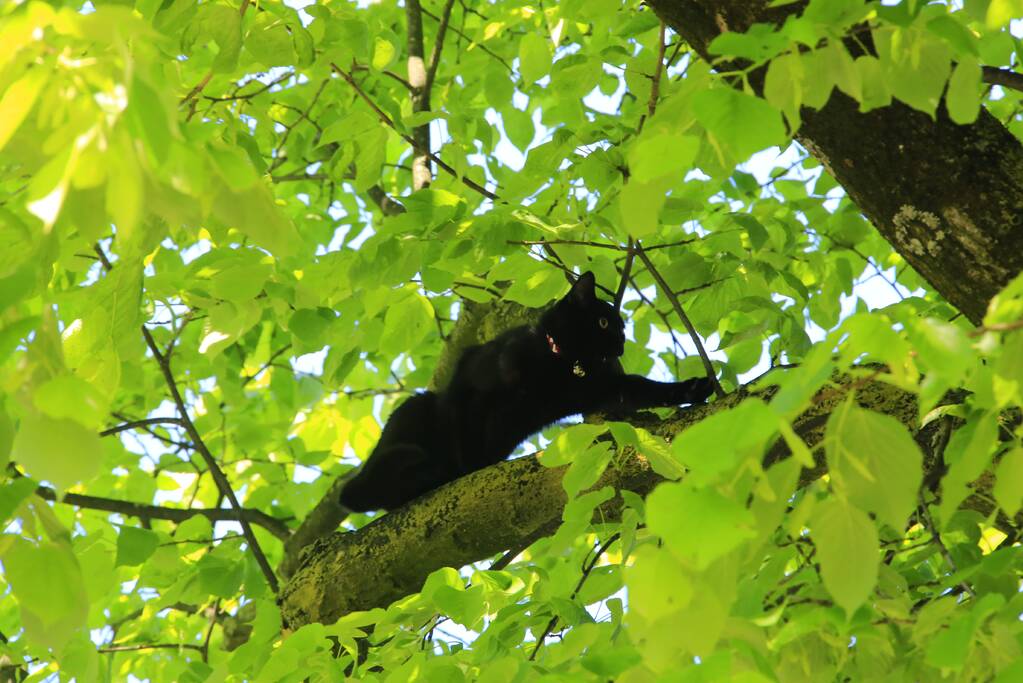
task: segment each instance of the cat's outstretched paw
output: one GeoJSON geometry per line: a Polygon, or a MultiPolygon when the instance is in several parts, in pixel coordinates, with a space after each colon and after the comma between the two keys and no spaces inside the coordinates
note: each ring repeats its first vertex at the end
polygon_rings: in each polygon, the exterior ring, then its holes
{"type": "Polygon", "coordinates": [[[691,404],[704,403],[714,392],[715,386],[711,379],[705,376],[686,380],[686,385],[687,395],[684,401],[691,404]]]}

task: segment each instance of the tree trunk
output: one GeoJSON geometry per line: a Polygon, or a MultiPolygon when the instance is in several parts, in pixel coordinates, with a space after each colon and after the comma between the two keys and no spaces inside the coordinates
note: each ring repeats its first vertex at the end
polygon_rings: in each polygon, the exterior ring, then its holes
{"type": "MultiPolygon", "coordinates": [[[[1023,269],[1023,146],[1005,127],[983,109],[975,123],[963,126],[951,122],[942,105],[934,119],[899,102],[862,114],[856,101],[836,90],[822,110],[802,109],[803,123],[795,138],[824,165],[894,249],[936,290],[975,324],[981,321],[989,299],[1023,269]]],[[[724,31],[744,32],[754,23],[778,23],[802,9],[804,2],[768,9],[765,1],[729,0],[651,0],[646,4],[708,62],[710,41],[724,31]]],[[[753,78],[751,82],[757,88],[763,79],[753,78]]]]}

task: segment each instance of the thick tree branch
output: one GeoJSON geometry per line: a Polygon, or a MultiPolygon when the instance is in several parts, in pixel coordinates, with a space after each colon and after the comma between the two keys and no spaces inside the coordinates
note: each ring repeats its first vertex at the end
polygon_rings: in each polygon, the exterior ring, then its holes
{"type": "MultiPolygon", "coordinates": [[[[1023,144],[985,109],[969,125],[959,125],[950,120],[943,104],[933,118],[898,101],[862,114],[859,102],[836,90],[821,110],[801,109],[802,126],[795,135],[800,143],[821,162],[895,250],[946,299],[976,325],[981,322],[988,302],[1023,266],[1023,144]]],[[[806,7],[805,1],[773,6],[766,0],[648,0],[649,7],[707,61],[723,72],[747,67],[744,63],[717,60],[707,49],[712,40],[724,31],[744,32],[757,22],[780,25],[806,7]]],[[[868,35],[845,44],[854,57],[861,55],[868,35]]],[[[748,81],[756,90],[762,87],[764,70],[750,72],[748,81]]],[[[1000,74],[1014,83],[1016,78],[1000,74]]]]}
{"type": "MultiPolygon", "coordinates": [[[[356,532],[331,534],[318,540],[305,554],[300,567],[281,592],[282,613],[290,629],[312,622],[330,623],[348,612],[379,607],[416,591],[431,572],[443,566],[458,567],[490,557],[511,548],[521,549],[525,541],[553,533],[559,526],[566,497],[560,481],[567,467],[545,468],[536,457],[525,457],[501,463],[468,475],[372,522],[356,532]]],[[[853,391],[860,406],[894,417],[917,434],[916,440],[924,451],[925,482],[931,470],[942,465],[933,452],[934,423],[918,431],[918,408],[915,395],[878,380],[863,381],[862,375],[845,374],[833,379],[844,390],[822,389],[808,407],[793,423],[793,429],[814,454],[815,466],[802,470],[799,485],[804,487],[826,473],[822,444],[828,416],[853,391]]],[[[680,432],[717,411],[731,408],[753,393],[767,401],[774,394],[774,387],[732,393],[711,405],[681,409],[664,422],[646,414],[635,415],[631,422],[669,440],[680,432]]],[[[624,452],[616,468],[606,470],[594,488],[609,486],[645,495],[662,480],[642,457],[624,452]]],[[[992,483],[982,478],[963,506],[990,515],[995,505],[983,487],[992,483]]],[[[595,519],[612,520],[621,512],[621,499],[616,496],[595,511],[595,519]]],[[[769,464],[780,460],[788,451],[781,438],[763,459],[769,464]]],[[[1012,522],[1023,522],[1023,513],[1012,522]]]]}

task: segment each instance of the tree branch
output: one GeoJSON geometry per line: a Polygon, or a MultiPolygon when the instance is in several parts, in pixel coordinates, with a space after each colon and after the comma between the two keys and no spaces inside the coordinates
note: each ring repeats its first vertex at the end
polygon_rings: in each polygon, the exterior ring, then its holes
{"type": "Polygon", "coordinates": [[[431,91],[438,67],[453,6],[455,0],[447,0],[442,12],[430,61],[427,68],[425,88],[428,95],[431,91]]]}
{"type": "MultiPolygon", "coordinates": [[[[430,94],[427,84],[427,72],[425,62],[421,10],[419,0],[405,0],[408,59],[407,63],[408,79],[411,86],[411,100],[413,113],[428,112],[430,108],[430,94]]],[[[414,152],[412,163],[412,190],[416,191],[429,186],[433,178],[429,162],[431,146],[429,122],[414,127],[412,133],[414,152]]]]}
{"type": "Polygon", "coordinates": [[[668,299],[676,313],[681,320],[695,345],[702,361],[708,377],[713,384],[717,396],[721,398],[726,395],[717,379],[712,365],[697,332],[682,307],[675,294],[654,266],[640,244],[636,241],[635,248],[637,254],[656,281],[662,292],[668,299]]]}
{"type": "Polygon", "coordinates": [[[991,85],[995,85],[1023,92],[1023,74],[1007,69],[989,66],[982,66],[982,81],[991,85]]]}
{"type": "MultiPolygon", "coordinates": [[[[279,591],[279,585],[275,575],[253,532],[251,525],[226,476],[220,468],[189,416],[185,403],[173,375],[170,365],[170,359],[177,333],[172,339],[166,350],[162,353],[148,328],[142,325],[141,330],[147,346],[155,359],[164,378],[178,411],[182,425],[188,434],[196,450],[200,453],[220,492],[227,498],[237,515],[237,521],[242,528],[246,541],[269,585],[276,595],[279,591]]],[[[112,265],[101,247],[97,244],[95,250],[108,271],[112,269],[112,265]]]]}
{"type": "MultiPolygon", "coordinates": [[[[442,566],[458,567],[493,556],[510,548],[521,548],[524,540],[551,534],[559,527],[567,499],[561,481],[567,467],[545,468],[536,457],[525,457],[499,463],[471,474],[426,495],[411,504],[388,513],[355,532],[329,534],[311,545],[301,566],[283,588],[280,597],[284,622],[293,629],[312,622],[331,623],[348,612],[382,606],[420,589],[428,574],[442,566]]],[[[668,440],[719,410],[732,409],[751,394],[768,401],[775,394],[775,386],[737,391],[712,404],[677,410],[666,421],[638,413],[630,422],[668,440]]],[[[826,473],[822,444],[827,416],[845,400],[845,392],[833,393],[809,406],[793,423],[793,429],[815,456],[815,467],[803,469],[798,486],[805,486],[826,473]]],[[[856,399],[863,407],[890,415],[915,432],[920,422],[915,394],[876,380],[855,390],[856,399]]],[[[602,475],[593,489],[609,486],[645,495],[663,480],[642,456],[626,454],[602,475]]],[[[621,498],[615,497],[594,511],[594,520],[615,520],[621,511],[621,498]]],[[[995,505],[980,489],[963,504],[985,515],[993,513],[995,505]]],[[[938,466],[929,451],[928,436],[921,431],[916,438],[925,450],[925,471],[938,466]]],[[[838,385],[850,385],[858,376],[846,373],[832,378],[838,385]]],[[[767,455],[777,452],[776,462],[788,452],[782,439],[767,455]]]]}
{"type": "Polygon", "coordinates": [[[143,519],[156,519],[177,522],[182,522],[193,517],[201,516],[213,522],[226,521],[240,522],[243,518],[247,522],[261,526],[278,539],[284,541],[290,537],[291,533],[285,521],[271,516],[259,510],[247,509],[238,510],[219,508],[172,508],[81,494],[69,493],[61,497],[51,488],[39,486],[35,492],[40,498],[81,508],[102,511],[136,517],[143,519]]]}
{"type": "Polygon", "coordinates": [[[456,170],[427,149],[422,148],[412,137],[400,131],[394,122],[387,114],[380,109],[358,84],[348,72],[342,69],[335,63],[331,61],[331,66],[355,91],[359,97],[365,101],[379,118],[417,151],[425,154],[442,169],[453,177],[460,180],[466,186],[492,201],[498,201],[500,197],[476,183],[468,177],[460,176],[456,170]]]}
{"type": "Polygon", "coordinates": [[[180,426],[184,423],[178,418],[172,417],[155,417],[129,422],[106,429],[98,433],[102,437],[109,436],[120,432],[157,424],[174,424],[180,426]]]}

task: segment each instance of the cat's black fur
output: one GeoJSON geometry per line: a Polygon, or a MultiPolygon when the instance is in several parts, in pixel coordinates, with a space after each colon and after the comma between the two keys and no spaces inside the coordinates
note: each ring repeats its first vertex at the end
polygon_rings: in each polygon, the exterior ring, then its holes
{"type": "Polygon", "coordinates": [[[702,402],[712,393],[711,382],[705,377],[673,383],[657,382],[638,375],[623,374],[618,360],[624,350],[624,323],[613,306],[596,298],[594,276],[587,271],[578,280],[568,294],[542,316],[536,327],[515,327],[488,343],[467,348],[460,357],[450,384],[443,391],[418,394],[406,400],[391,415],[376,446],[360,472],[345,485],[339,501],[350,510],[393,509],[437,487],[505,459],[525,439],[549,425],[570,415],[598,411],[620,413],[644,408],[702,402]]]}

